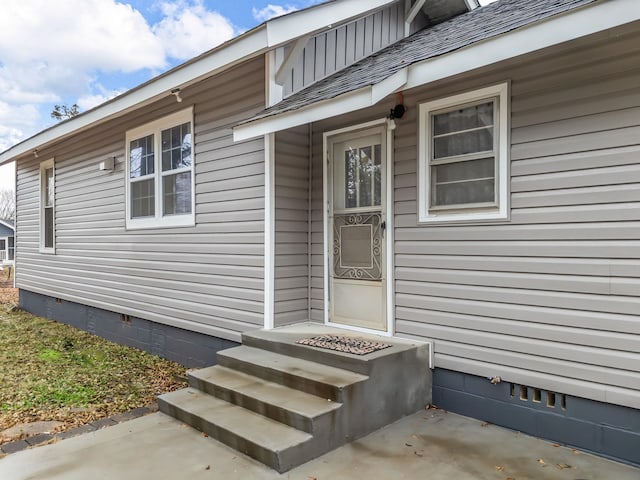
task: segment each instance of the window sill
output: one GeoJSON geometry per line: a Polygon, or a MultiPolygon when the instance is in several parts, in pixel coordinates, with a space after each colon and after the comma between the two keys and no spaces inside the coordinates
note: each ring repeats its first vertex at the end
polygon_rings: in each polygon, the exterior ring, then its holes
{"type": "Polygon", "coordinates": [[[39,249],[39,253],[52,255],[50,254],[55,254],[55,248],[48,248],[40,247],[39,249]]]}
{"type": "Polygon", "coordinates": [[[488,223],[502,223],[510,220],[508,213],[505,211],[495,211],[471,212],[460,212],[456,213],[446,212],[434,213],[426,215],[419,215],[418,220],[418,225],[437,224],[465,224],[488,223]]]}
{"type": "Polygon", "coordinates": [[[181,215],[179,216],[173,216],[165,217],[160,219],[154,218],[133,220],[129,219],[126,222],[126,230],[132,230],[155,229],[181,227],[191,227],[195,226],[195,215],[181,215]]]}

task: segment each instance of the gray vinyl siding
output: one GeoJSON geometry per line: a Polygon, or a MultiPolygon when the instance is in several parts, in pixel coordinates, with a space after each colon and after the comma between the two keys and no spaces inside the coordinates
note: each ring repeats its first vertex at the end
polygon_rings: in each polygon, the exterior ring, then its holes
{"type": "MultiPolygon", "coordinates": [[[[404,2],[399,2],[384,9],[357,20],[314,36],[310,38],[298,59],[291,69],[283,86],[285,96],[292,94],[321,79],[391,44],[404,37],[404,2]]],[[[282,62],[285,56],[285,47],[281,47],[276,52],[277,61],[282,62]]]]}
{"type": "MultiPolygon", "coordinates": [[[[640,408],[640,152],[640,35],[631,26],[608,32],[422,88],[404,92],[408,113],[398,123],[394,139],[395,331],[400,336],[435,341],[435,366],[487,377],[501,376],[502,380],[636,408],[640,408]],[[417,225],[417,104],[497,83],[511,80],[511,172],[510,185],[511,219],[502,223],[457,225],[417,225]]],[[[321,173],[321,132],[380,117],[383,112],[378,107],[314,125],[314,164],[321,173]]],[[[315,317],[322,313],[322,230],[314,228],[312,297],[315,317]]],[[[321,194],[314,192],[314,225],[321,225],[321,194]]]]}
{"type": "Polygon", "coordinates": [[[27,158],[18,161],[18,186],[19,270],[16,274],[18,288],[237,341],[242,331],[263,326],[264,204],[264,143],[261,138],[233,144],[231,126],[264,107],[264,62],[259,57],[213,78],[183,89],[183,102],[179,104],[170,96],[130,114],[77,135],[40,154],[39,159],[27,158]],[[196,211],[196,227],[125,231],[125,134],[127,130],[194,104],[196,211]],[[39,219],[39,162],[55,156],[55,202],[56,254],[42,254],[38,252],[39,219]],[[98,171],[98,163],[111,156],[118,157],[115,172],[98,171]]]}
{"type": "Polygon", "coordinates": [[[276,134],[275,169],[275,287],[274,323],[276,327],[294,323],[308,321],[309,275],[308,263],[309,221],[309,128],[304,126],[276,134]]]}

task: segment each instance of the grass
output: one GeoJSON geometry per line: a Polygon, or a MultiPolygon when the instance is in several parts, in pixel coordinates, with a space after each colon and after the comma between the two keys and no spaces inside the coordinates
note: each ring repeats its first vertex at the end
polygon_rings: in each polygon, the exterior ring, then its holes
{"type": "Polygon", "coordinates": [[[0,284],[0,431],[21,423],[45,420],[56,420],[64,423],[60,430],[66,430],[92,421],[153,403],[158,394],[184,387],[185,367],[136,349],[116,344],[66,325],[35,316],[15,308],[16,297],[14,289],[2,289],[0,284]]]}

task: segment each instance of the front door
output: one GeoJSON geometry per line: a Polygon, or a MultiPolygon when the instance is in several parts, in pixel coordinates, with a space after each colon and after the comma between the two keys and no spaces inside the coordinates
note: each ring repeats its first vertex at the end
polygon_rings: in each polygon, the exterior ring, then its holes
{"type": "Polygon", "coordinates": [[[328,137],[329,175],[328,199],[329,203],[328,227],[330,231],[329,238],[329,323],[387,331],[385,260],[385,194],[386,188],[385,169],[386,137],[383,127],[371,130],[350,133],[328,137]]]}

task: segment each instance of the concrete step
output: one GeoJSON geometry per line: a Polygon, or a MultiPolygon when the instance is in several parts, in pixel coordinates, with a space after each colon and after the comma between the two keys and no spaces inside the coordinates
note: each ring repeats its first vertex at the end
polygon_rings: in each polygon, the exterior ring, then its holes
{"type": "Polygon", "coordinates": [[[310,361],[366,375],[370,375],[376,368],[378,364],[384,364],[402,362],[407,355],[412,356],[416,348],[416,343],[408,340],[356,332],[351,332],[340,329],[313,323],[304,323],[270,330],[253,330],[242,334],[242,345],[310,361]],[[358,355],[303,345],[296,343],[298,340],[324,334],[345,335],[358,337],[391,345],[390,347],[364,355],[358,355]]]}
{"type": "Polygon", "coordinates": [[[357,385],[367,380],[367,376],[350,371],[295,357],[284,355],[267,350],[243,346],[236,347],[218,352],[217,357],[218,364],[231,369],[237,370],[256,377],[336,402],[343,402],[348,391],[357,385]]]}
{"type": "Polygon", "coordinates": [[[189,374],[189,384],[194,388],[292,427],[312,434],[320,430],[332,428],[337,419],[338,411],[343,404],[328,399],[320,397],[232,369],[218,365],[194,371],[189,374]]]}
{"type": "Polygon", "coordinates": [[[189,388],[161,395],[158,399],[159,410],[180,420],[219,441],[265,464],[281,473],[286,471],[317,456],[317,451],[313,448],[311,441],[313,437],[309,434],[287,426],[244,408],[232,404],[192,388],[189,388]]]}

